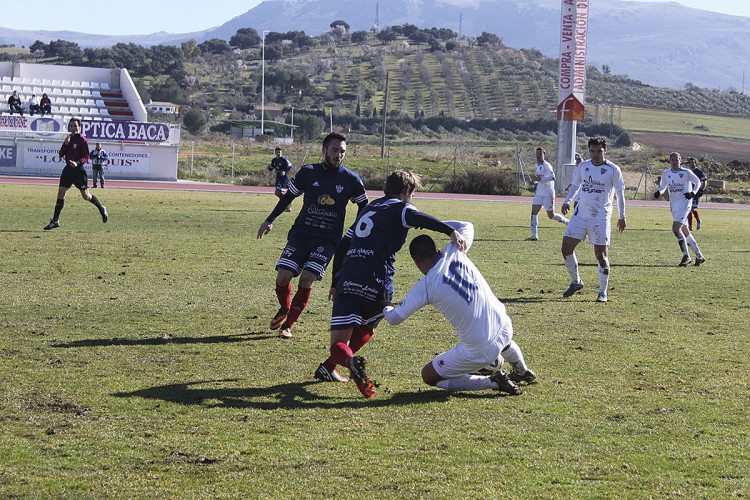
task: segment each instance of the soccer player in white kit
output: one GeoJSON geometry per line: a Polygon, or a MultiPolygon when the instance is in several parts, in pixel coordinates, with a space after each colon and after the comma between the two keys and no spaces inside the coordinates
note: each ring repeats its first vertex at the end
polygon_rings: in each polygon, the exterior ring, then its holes
{"type": "Polygon", "coordinates": [[[654,198],[659,198],[668,188],[669,192],[670,207],[673,217],[672,231],[677,238],[680,249],[684,255],[678,267],[684,267],[692,262],[688,249],[692,249],[696,257],[695,266],[698,266],[705,262],[705,258],[701,252],[696,241],[688,228],[688,217],[692,209],[692,200],[702,186],[701,180],[691,170],[681,166],[681,155],[674,151],[670,156],[670,168],[664,171],[662,175],[659,190],[654,193],[654,198]]]}
{"type": "Polygon", "coordinates": [[[575,253],[576,246],[588,236],[589,240],[594,246],[594,251],[598,264],[600,287],[596,302],[608,302],[609,270],[608,249],[611,237],[611,219],[614,195],[617,194],[618,215],[617,228],[620,233],[626,229],[625,212],[625,186],[621,170],[617,165],[604,158],[607,148],[607,141],[605,137],[594,137],[589,139],[588,144],[590,159],[582,162],[574,171],[570,190],[561,208],[563,214],[568,213],[570,201],[578,194],[578,204],[564,234],[561,250],[565,265],[571,278],[571,284],[563,294],[566,299],[583,288],[584,284],[580,277],[578,263],[575,253]]]}
{"type": "MultiPolygon", "coordinates": [[[[410,253],[416,265],[425,276],[412,287],[401,304],[395,307],[387,305],[383,311],[386,321],[392,325],[399,324],[427,304],[431,304],[442,313],[454,328],[459,338],[458,345],[437,356],[423,367],[421,374],[425,383],[450,391],[474,391],[494,389],[513,395],[522,394],[516,382],[533,382],[537,375],[526,366],[520,347],[513,341],[513,327],[504,305],[497,298],[475,265],[452,241],[441,252],[429,235],[420,235],[410,242],[410,253]],[[500,356],[514,367],[508,376],[499,369],[490,376],[473,375],[478,371],[497,360],[500,356]]],[[[474,238],[474,228],[470,222],[445,221],[459,232],[469,250],[474,238]]]]}
{"type": "Polygon", "coordinates": [[[531,235],[526,241],[538,241],[538,214],[542,207],[546,210],[548,218],[566,224],[569,220],[562,215],[554,212],[555,196],[554,187],[555,175],[554,170],[550,163],[545,160],[546,151],[539,146],[536,150],[535,176],[533,180],[536,182],[536,189],[534,198],[532,202],[531,219],[531,235]]]}

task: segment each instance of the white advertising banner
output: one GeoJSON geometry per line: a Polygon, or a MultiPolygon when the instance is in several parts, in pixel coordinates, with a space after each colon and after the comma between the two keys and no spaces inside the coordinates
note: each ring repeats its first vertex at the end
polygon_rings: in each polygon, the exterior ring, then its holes
{"type": "MultiPolygon", "coordinates": [[[[148,174],[151,167],[151,154],[147,152],[108,151],[109,158],[104,164],[105,172],[127,178],[132,178],[134,174],[148,174]]],[[[59,148],[27,146],[24,151],[24,165],[28,168],[47,172],[55,170],[61,171],[64,166],[58,155],[59,148]]],[[[90,164],[86,164],[86,168],[90,173],[90,164]]]]}
{"type": "Polygon", "coordinates": [[[584,120],[584,111],[586,80],[586,66],[589,0],[562,0],[561,17],[561,37],[560,46],[557,117],[558,120],[580,121],[584,120]]]}

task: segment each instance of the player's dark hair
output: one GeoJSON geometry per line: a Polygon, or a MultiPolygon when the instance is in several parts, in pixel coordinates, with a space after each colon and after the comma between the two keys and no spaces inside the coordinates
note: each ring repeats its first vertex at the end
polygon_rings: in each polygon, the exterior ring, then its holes
{"type": "Polygon", "coordinates": [[[413,260],[417,262],[424,262],[434,258],[438,253],[438,251],[434,241],[429,235],[423,234],[414,238],[411,242],[409,248],[410,254],[413,260]]]}
{"type": "Polygon", "coordinates": [[[399,196],[406,188],[410,193],[422,187],[421,182],[421,177],[416,173],[409,171],[400,169],[396,169],[387,176],[384,189],[384,193],[389,196],[399,196]]]}
{"type": "Polygon", "coordinates": [[[602,136],[598,136],[594,137],[591,137],[588,142],[589,149],[592,146],[600,146],[604,148],[605,149],[607,149],[607,138],[602,136]]]}
{"type": "Polygon", "coordinates": [[[282,151],[282,148],[278,146],[273,150],[276,151],[282,151]]]}
{"type": "Polygon", "coordinates": [[[341,142],[346,142],[347,140],[346,136],[342,134],[334,132],[330,132],[324,139],[323,142],[323,148],[327,148],[330,142],[335,139],[341,142]]]}

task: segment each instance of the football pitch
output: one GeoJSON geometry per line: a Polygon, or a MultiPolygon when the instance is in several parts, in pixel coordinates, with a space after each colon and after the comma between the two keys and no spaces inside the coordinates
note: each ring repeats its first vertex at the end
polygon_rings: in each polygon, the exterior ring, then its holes
{"type": "MultiPolygon", "coordinates": [[[[506,397],[494,391],[450,394],[422,383],[419,369],[436,354],[453,346],[457,339],[448,322],[430,307],[396,327],[382,323],[362,353],[368,360],[368,373],[379,385],[375,399],[365,400],[351,383],[319,383],[311,374],[328,355],[330,307],[327,297],[330,275],[317,285],[290,341],[280,339],[266,327],[278,307],[274,293],[275,265],[301,201],[279,218],[270,234],[258,242],[255,233],[277,199],[271,195],[107,189],[93,191],[109,209],[110,221],[103,225],[95,208],[71,190],[57,230],[41,231],[51,216],[56,189],[48,186],[0,185],[0,303],[0,498],[340,498],[494,498],[513,495],[522,498],[743,497],[750,491],[750,357],[748,353],[750,322],[750,237],[746,211],[702,209],[703,227],[694,233],[708,261],[701,267],[677,268],[680,257],[666,201],[661,207],[628,207],[627,231],[612,234],[609,304],[595,303],[599,280],[591,244],[580,244],[577,253],[586,288],[568,300],[560,297],[570,281],[559,254],[563,226],[540,216],[540,242],[527,242],[530,206],[518,203],[462,202],[415,199],[416,207],[443,219],[469,220],[475,224],[476,239],[469,253],[513,318],[516,339],[538,379],[519,397],[506,397]]],[[[401,299],[420,275],[403,249],[397,259],[396,300],[401,299]]]]}

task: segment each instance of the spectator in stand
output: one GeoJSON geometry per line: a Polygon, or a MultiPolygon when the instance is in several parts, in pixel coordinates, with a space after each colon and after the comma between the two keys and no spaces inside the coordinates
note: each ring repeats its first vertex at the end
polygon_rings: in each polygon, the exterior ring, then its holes
{"type": "Polygon", "coordinates": [[[28,101],[29,112],[32,117],[35,113],[40,113],[40,106],[36,98],[35,94],[32,94],[28,101]]]}
{"type": "Polygon", "coordinates": [[[51,101],[45,92],[42,97],[39,103],[39,107],[40,115],[43,116],[46,114],[51,114],[51,101]]]}
{"type": "Polygon", "coordinates": [[[20,99],[16,90],[14,90],[11,95],[8,99],[8,103],[9,109],[11,116],[14,112],[18,112],[22,117],[24,109],[21,99],[20,99]]]}

